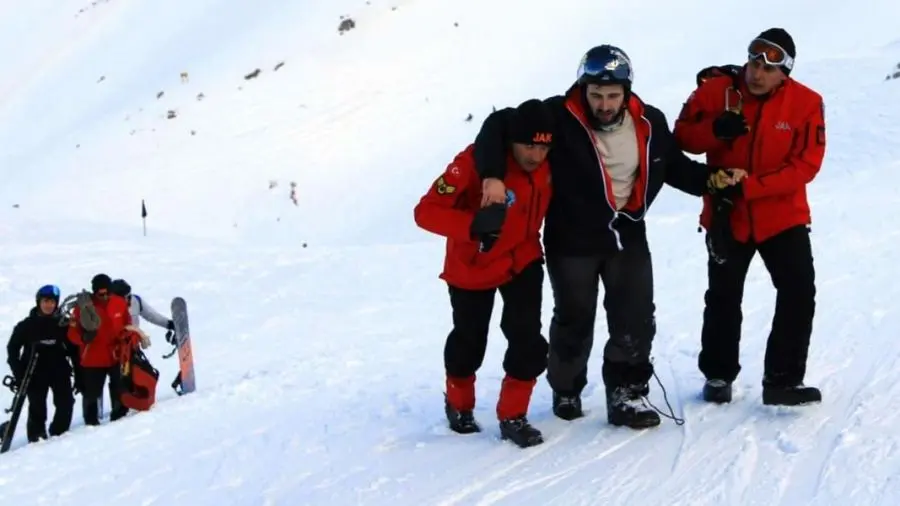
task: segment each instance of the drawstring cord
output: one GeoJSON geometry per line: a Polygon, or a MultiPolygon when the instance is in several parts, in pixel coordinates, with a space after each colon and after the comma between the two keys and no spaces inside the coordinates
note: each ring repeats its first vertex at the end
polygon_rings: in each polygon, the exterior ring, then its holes
{"type": "Polygon", "coordinates": [[[649,407],[658,413],[659,415],[671,420],[677,425],[680,426],[685,423],[685,419],[677,417],[668,399],[667,392],[663,384],[654,370],[652,374],[660,388],[662,392],[665,403],[668,409],[668,413],[661,410],[652,403],[647,396],[642,396],[643,402],[649,407]]]}

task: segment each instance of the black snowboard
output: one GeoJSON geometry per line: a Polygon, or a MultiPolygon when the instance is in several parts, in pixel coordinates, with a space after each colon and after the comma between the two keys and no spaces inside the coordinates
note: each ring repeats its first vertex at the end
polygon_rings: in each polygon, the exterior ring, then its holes
{"type": "Polygon", "coordinates": [[[6,376],[2,384],[14,392],[14,396],[11,407],[6,409],[5,412],[10,415],[9,420],[0,424],[0,454],[9,451],[18,421],[27,396],[27,392],[30,381],[37,362],[39,353],[35,347],[28,364],[21,385],[16,386],[12,376],[6,376]]]}

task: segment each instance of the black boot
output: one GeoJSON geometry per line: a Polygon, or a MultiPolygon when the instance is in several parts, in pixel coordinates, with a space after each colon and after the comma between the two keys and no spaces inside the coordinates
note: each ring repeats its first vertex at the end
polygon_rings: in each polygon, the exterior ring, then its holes
{"type": "Polygon", "coordinates": [[[129,412],[129,408],[122,406],[117,406],[110,411],[110,421],[113,422],[125,417],[129,412]]]}
{"type": "Polygon", "coordinates": [[[554,391],[552,401],[552,409],[555,416],[567,421],[571,421],[584,416],[581,399],[579,395],[568,396],[559,394],[554,391]]]}
{"type": "Polygon", "coordinates": [[[702,393],[704,401],[718,404],[729,403],[732,401],[732,384],[723,380],[717,379],[709,379],[704,384],[702,393]]]}
{"type": "Polygon", "coordinates": [[[39,441],[48,439],[47,431],[27,430],[27,439],[29,443],[34,443],[39,441]]]}
{"type": "Polygon", "coordinates": [[[46,422],[34,420],[30,415],[26,422],[26,435],[29,443],[33,443],[42,440],[48,439],[48,436],[45,423],[46,422]]]}
{"type": "Polygon", "coordinates": [[[525,416],[521,416],[517,418],[499,421],[499,425],[501,434],[501,439],[505,440],[509,440],[521,448],[525,448],[537,445],[543,443],[543,438],[541,432],[537,429],[530,425],[525,416]]]}
{"type": "Polygon", "coordinates": [[[611,388],[607,387],[607,401],[608,423],[617,426],[625,426],[636,429],[643,429],[658,426],[660,422],[659,414],[644,403],[641,393],[648,389],[645,385],[631,387],[624,386],[611,388]]]}
{"type": "Polygon", "coordinates": [[[477,433],[482,430],[475,419],[472,411],[457,411],[447,402],[445,397],[445,412],[448,422],[449,428],[453,431],[460,434],[468,434],[477,433]]]}
{"type": "Polygon", "coordinates": [[[808,404],[822,402],[822,395],[819,389],[801,384],[789,386],[768,385],[764,383],[762,397],[764,405],[797,406],[808,404]]]}

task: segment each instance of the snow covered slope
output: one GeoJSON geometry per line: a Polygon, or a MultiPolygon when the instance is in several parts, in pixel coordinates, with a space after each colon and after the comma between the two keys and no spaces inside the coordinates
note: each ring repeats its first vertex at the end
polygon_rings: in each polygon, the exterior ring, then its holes
{"type": "MultiPolygon", "coordinates": [[[[0,81],[0,336],[25,315],[37,285],[56,281],[68,293],[84,286],[97,271],[126,277],[147,300],[163,309],[174,294],[187,297],[191,311],[199,392],[179,399],[166,387],[176,370],[159,331],[149,356],[162,371],[158,404],[152,411],[98,428],[77,427],[61,438],[26,447],[22,420],[13,451],[0,457],[0,504],[145,505],[455,504],[890,505],[900,503],[900,439],[896,432],[900,385],[895,245],[900,195],[890,176],[900,170],[900,81],[884,80],[900,59],[895,2],[871,0],[827,6],[815,1],[735,3],[727,12],[720,2],[655,0],[534,2],[445,0],[291,2],[231,0],[54,2],[0,3],[0,47],[6,49],[0,81]],[[624,46],[637,64],[637,92],[674,119],[701,66],[740,61],[749,38],[770,25],[787,27],[799,46],[796,76],[826,97],[829,143],[826,165],[811,189],[819,294],[808,381],[823,388],[825,403],[802,410],[763,409],[758,386],[774,294],[764,269],[755,263],[747,282],[741,373],[734,404],[716,408],[697,401],[701,376],[696,368],[706,255],[695,228],[698,202],[667,190],[649,216],[657,282],[658,336],[653,355],[675,411],[688,422],[641,433],[607,428],[596,359],[585,401],[589,417],[569,424],[549,412],[550,392],[541,379],[530,417],[545,434],[546,444],[524,451],[499,441],[492,422],[504,342],[496,326],[479,382],[477,416],[489,430],[472,438],[450,435],[443,425],[441,349],[450,321],[445,287],[437,279],[443,243],[414,227],[411,207],[448,160],[471,139],[489,109],[563,91],[570,83],[583,50],[606,41],[624,46]],[[149,237],[140,237],[140,199],[149,206],[149,237]],[[339,15],[353,16],[357,27],[338,36],[339,15]],[[297,182],[297,206],[290,200],[290,182],[297,182]]],[[[653,386],[652,401],[661,406],[663,393],[653,386]]]]}

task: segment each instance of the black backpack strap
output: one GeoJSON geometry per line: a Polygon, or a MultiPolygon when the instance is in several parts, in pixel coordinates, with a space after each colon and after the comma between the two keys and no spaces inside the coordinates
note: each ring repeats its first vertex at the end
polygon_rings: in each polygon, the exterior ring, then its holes
{"type": "Polygon", "coordinates": [[[727,64],[725,65],[718,65],[706,67],[698,72],[696,76],[696,81],[698,87],[709,78],[720,76],[730,76],[732,79],[733,85],[737,90],[740,86],[740,77],[743,66],[731,64],[727,64]]]}

